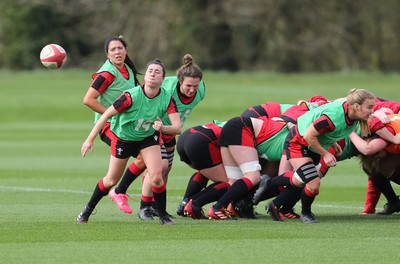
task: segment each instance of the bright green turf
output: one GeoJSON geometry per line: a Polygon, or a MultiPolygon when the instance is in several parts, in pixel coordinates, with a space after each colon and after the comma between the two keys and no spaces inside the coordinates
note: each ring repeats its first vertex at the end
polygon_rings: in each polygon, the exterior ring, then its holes
{"type": "MultiPolygon", "coordinates": [[[[75,223],[76,216],[82,210],[98,180],[106,172],[108,161],[108,148],[98,139],[95,144],[95,152],[86,158],[80,158],[80,147],[92,126],[93,113],[82,104],[82,99],[90,82],[90,72],[57,70],[53,71],[23,72],[1,72],[0,107],[0,263],[393,263],[398,262],[398,248],[400,241],[399,214],[385,217],[379,216],[361,216],[366,183],[366,176],[360,171],[356,159],[342,162],[323,179],[321,191],[313,207],[319,223],[314,225],[306,225],[296,220],[273,222],[266,216],[262,202],[257,210],[260,214],[259,220],[219,221],[198,221],[176,217],[176,226],[162,226],[156,222],[141,222],[136,215],[140,198],[140,182],[135,182],[129,190],[131,207],[136,211],[132,216],[121,213],[108,198],[103,199],[88,224],[80,225],[75,223]]],[[[207,90],[206,98],[190,116],[185,127],[209,122],[213,119],[224,120],[239,114],[248,106],[270,101],[295,104],[298,99],[305,99],[315,94],[322,94],[329,98],[343,97],[351,87],[361,87],[371,90],[378,96],[400,101],[399,86],[400,76],[359,73],[292,75],[282,75],[269,73],[215,73],[205,72],[205,79],[207,90]]],[[[174,214],[192,171],[180,161],[177,155],[168,186],[168,211],[174,214]]],[[[381,199],[379,209],[386,203],[381,199]]],[[[396,191],[400,193],[399,187],[395,185],[396,191]]]]}

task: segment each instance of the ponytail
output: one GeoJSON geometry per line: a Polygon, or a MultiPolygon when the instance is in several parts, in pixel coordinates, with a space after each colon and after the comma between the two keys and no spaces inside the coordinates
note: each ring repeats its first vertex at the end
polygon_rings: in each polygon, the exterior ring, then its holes
{"type": "Polygon", "coordinates": [[[125,65],[126,64],[130,67],[134,74],[135,86],[141,85],[140,84],[140,83],[137,77],[137,75],[139,75],[142,73],[139,73],[135,66],[133,62],[129,57],[127,54],[124,63],[125,61],[125,65]]]}
{"type": "Polygon", "coordinates": [[[182,65],[177,71],[177,76],[180,81],[183,81],[184,78],[187,77],[199,78],[201,80],[203,76],[202,70],[201,69],[198,65],[194,63],[194,59],[193,58],[190,54],[186,54],[182,59],[182,65]]]}

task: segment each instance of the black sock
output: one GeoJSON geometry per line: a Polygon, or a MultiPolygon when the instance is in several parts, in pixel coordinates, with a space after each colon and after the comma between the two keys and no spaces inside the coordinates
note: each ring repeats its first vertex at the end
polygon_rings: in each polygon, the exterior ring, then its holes
{"type": "Polygon", "coordinates": [[[377,175],[376,177],[370,178],[374,185],[380,189],[382,193],[385,197],[387,199],[388,203],[394,203],[398,201],[398,197],[395,192],[389,180],[382,175],[377,175]]]}
{"type": "Polygon", "coordinates": [[[140,209],[145,209],[143,208],[149,207],[154,204],[152,203],[154,202],[146,202],[142,200],[140,202],[140,209]]]}
{"type": "Polygon", "coordinates": [[[130,165],[125,172],[118,186],[115,190],[116,193],[119,194],[126,194],[129,187],[140,175],[140,174],[144,171],[140,170],[134,163],[130,165]]]}
{"type": "Polygon", "coordinates": [[[308,195],[305,187],[302,190],[301,194],[302,210],[302,214],[310,214],[312,213],[311,208],[311,206],[314,200],[315,200],[315,196],[310,196],[308,195]]]}
{"type": "Polygon", "coordinates": [[[271,177],[271,181],[269,185],[270,187],[285,186],[289,186],[290,184],[290,178],[285,176],[283,174],[272,178],[271,177]]]}
{"type": "Polygon", "coordinates": [[[224,182],[219,184],[219,182],[211,185],[205,189],[203,194],[199,196],[195,199],[194,198],[192,202],[196,207],[201,207],[207,204],[218,200],[228,191],[229,187],[229,183],[224,182]]]}
{"type": "Polygon", "coordinates": [[[195,172],[191,177],[189,181],[184,195],[184,199],[187,198],[192,198],[192,196],[199,192],[207,186],[208,180],[208,179],[199,172],[195,172]]]}
{"type": "Polygon", "coordinates": [[[302,191],[303,188],[291,186],[287,186],[273,201],[275,206],[279,208],[283,208],[287,210],[293,208],[294,206],[300,199],[302,191]]]}
{"type": "Polygon", "coordinates": [[[152,188],[154,199],[155,206],[158,211],[159,215],[162,216],[167,214],[166,211],[166,189],[164,184],[164,187],[156,188],[152,187],[152,188]]]}
{"type": "Polygon", "coordinates": [[[269,199],[273,197],[275,197],[279,195],[280,193],[279,187],[277,186],[269,186],[262,194],[260,200],[261,201],[269,199]]]}
{"type": "Polygon", "coordinates": [[[217,182],[213,183],[208,186],[204,189],[190,197],[193,201],[197,200],[198,198],[204,196],[204,195],[208,195],[208,191],[209,193],[216,185],[220,184],[220,182],[217,182]]]}
{"type": "MultiPolygon", "coordinates": [[[[98,183],[95,188],[93,193],[87,205],[89,208],[94,209],[101,199],[108,194],[109,190],[108,190],[105,192],[101,190],[98,183]]],[[[100,181],[102,181],[101,179],[100,181]]]]}
{"type": "Polygon", "coordinates": [[[249,191],[249,189],[246,184],[244,180],[245,179],[238,179],[231,187],[217,202],[214,206],[215,209],[219,210],[222,208],[226,208],[229,204],[231,202],[235,202],[241,199],[247,195],[249,191]]]}

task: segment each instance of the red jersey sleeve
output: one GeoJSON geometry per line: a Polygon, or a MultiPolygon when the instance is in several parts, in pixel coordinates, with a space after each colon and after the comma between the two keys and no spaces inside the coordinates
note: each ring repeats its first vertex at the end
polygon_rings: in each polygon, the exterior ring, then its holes
{"type": "Polygon", "coordinates": [[[320,134],[322,134],[328,132],[334,131],[335,127],[331,120],[325,115],[322,115],[321,117],[316,120],[312,123],[314,127],[318,132],[320,134]]]}
{"type": "Polygon", "coordinates": [[[91,86],[101,94],[105,92],[115,79],[115,76],[108,72],[102,72],[94,74],[93,73],[92,79],[93,77],[93,81],[91,85],[91,86]]]}
{"type": "Polygon", "coordinates": [[[394,114],[395,114],[399,113],[400,109],[400,104],[399,102],[391,101],[385,101],[381,102],[375,103],[374,108],[375,111],[382,108],[388,108],[392,110],[394,114]]]}
{"type": "Polygon", "coordinates": [[[132,103],[132,99],[129,93],[127,92],[125,92],[116,99],[113,104],[114,108],[120,113],[131,107],[132,103]]]}
{"type": "Polygon", "coordinates": [[[373,115],[371,119],[369,119],[369,125],[371,134],[372,133],[374,133],[379,130],[383,128],[384,126],[385,128],[385,124],[382,123],[380,119],[374,116],[373,115]]]}
{"type": "Polygon", "coordinates": [[[167,114],[169,114],[178,113],[178,109],[175,101],[171,96],[171,99],[167,110],[167,114]]]}
{"type": "Polygon", "coordinates": [[[288,109],[280,116],[283,120],[287,122],[291,122],[296,123],[298,118],[309,110],[307,106],[305,105],[294,105],[288,109]]]}

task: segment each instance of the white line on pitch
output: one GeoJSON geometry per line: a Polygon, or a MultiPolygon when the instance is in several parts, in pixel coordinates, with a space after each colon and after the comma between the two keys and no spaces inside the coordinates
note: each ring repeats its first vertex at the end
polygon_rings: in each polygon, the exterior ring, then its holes
{"type": "Polygon", "coordinates": [[[75,190],[62,189],[58,189],[40,188],[25,187],[21,187],[11,186],[12,187],[6,186],[1,186],[0,184],[0,190],[22,191],[27,192],[52,192],[69,193],[88,194],[92,193],[91,192],[75,190]]]}
{"type": "Polygon", "coordinates": [[[313,204],[313,208],[314,206],[316,207],[333,208],[350,209],[363,209],[363,207],[357,206],[348,206],[338,205],[334,205],[318,204],[313,204]]]}
{"type": "MultiPolygon", "coordinates": [[[[40,188],[26,187],[8,186],[4,186],[0,185],[0,190],[18,191],[27,192],[40,192],[67,193],[86,194],[90,194],[93,192],[75,190],[65,189],[60,189],[40,188]]],[[[316,203],[312,206],[319,207],[332,208],[353,209],[363,209],[363,207],[357,206],[352,206],[334,205],[320,204],[316,203]]],[[[180,199],[183,197],[169,197],[172,198],[180,199]]],[[[136,195],[130,195],[133,196],[139,196],[140,198],[140,194],[136,195]]]]}

